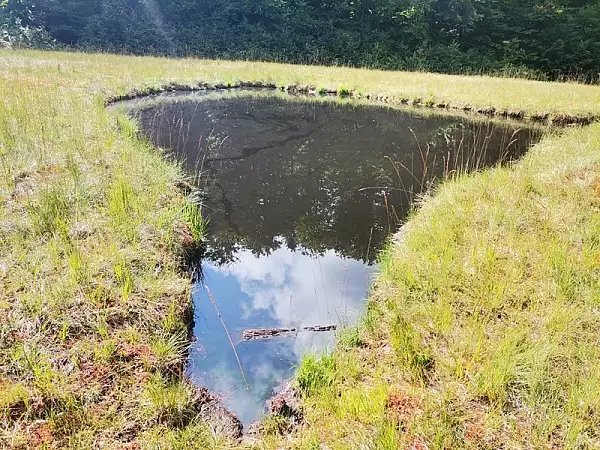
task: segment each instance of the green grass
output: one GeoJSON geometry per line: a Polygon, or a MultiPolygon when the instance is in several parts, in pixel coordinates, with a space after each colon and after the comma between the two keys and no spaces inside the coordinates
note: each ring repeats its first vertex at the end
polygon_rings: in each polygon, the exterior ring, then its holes
{"type": "MultiPolygon", "coordinates": [[[[0,446],[74,448],[219,448],[238,445],[218,439],[200,419],[197,392],[180,374],[185,353],[190,281],[180,268],[187,236],[200,241],[205,230],[198,205],[178,191],[183,170],[137,136],[136,124],[119,113],[105,110],[106,99],[139,90],[148,93],[168,84],[235,83],[241,80],[318,86],[321,91],[336,89],[340,97],[356,93],[435,106],[440,104],[484,110],[513,111],[528,117],[566,115],[583,118],[600,116],[600,87],[485,77],[469,77],[256,63],[0,50],[0,364],[0,446]]],[[[337,352],[322,359],[309,356],[299,369],[298,382],[305,396],[305,425],[286,438],[273,431],[258,448],[344,449],[353,448],[600,448],[599,356],[600,244],[600,124],[545,138],[518,164],[448,181],[430,194],[381,258],[380,271],[365,318],[357,329],[343,332],[337,352]]]]}
{"type": "MultiPolygon", "coordinates": [[[[598,310],[600,295],[600,124],[544,139],[515,167],[495,169],[447,182],[425,198],[398,238],[382,256],[381,275],[375,285],[366,326],[360,328],[365,345],[354,350],[340,349],[323,364],[308,358],[299,369],[304,379],[312,379],[333,363],[336,367],[334,379],[325,390],[311,390],[307,398],[308,428],[331,448],[359,448],[372,442],[372,436],[379,436],[375,448],[390,448],[390,439],[402,448],[421,443],[429,448],[600,448],[598,386],[600,316],[598,310]],[[357,413],[353,398],[369,399],[371,407],[357,413]],[[379,385],[386,393],[377,397],[372,390],[379,385]],[[396,414],[400,434],[389,420],[396,414]],[[359,361],[348,366],[348,352],[359,361]]],[[[299,446],[311,447],[304,443],[304,432],[298,432],[299,446]]]]}
{"type": "Polygon", "coordinates": [[[88,448],[91,441],[116,449],[129,442],[144,443],[144,430],[154,427],[182,428],[181,418],[199,413],[199,404],[190,401],[193,391],[180,377],[187,341],[186,312],[189,308],[189,280],[182,269],[182,245],[178,236],[184,224],[191,223],[193,239],[201,240],[204,229],[198,208],[192,210],[175,185],[184,177],[179,167],[169,163],[152,146],[137,139],[135,125],[127,118],[107,112],[92,80],[88,80],[89,90],[76,85],[86,77],[74,73],[62,80],[58,62],[49,73],[22,72],[10,54],[0,56],[1,77],[0,86],[0,148],[3,169],[0,173],[0,263],[3,268],[0,287],[0,447],[36,447],[45,443],[56,448],[88,448]],[[31,432],[32,423],[43,431],[31,432]],[[185,392],[188,400],[176,398],[185,392]]]}

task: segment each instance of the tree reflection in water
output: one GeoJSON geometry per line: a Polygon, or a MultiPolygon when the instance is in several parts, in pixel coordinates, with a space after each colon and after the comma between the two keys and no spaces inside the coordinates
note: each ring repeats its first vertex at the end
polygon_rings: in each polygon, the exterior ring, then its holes
{"type": "Polygon", "coordinates": [[[460,171],[468,171],[519,158],[540,136],[540,130],[489,121],[471,121],[463,117],[440,115],[425,116],[409,111],[345,103],[291,100],[272,96],[255,96],[229,98],[179,99],[141,110],[139,114],[143,128],[156,145],[173,149],[178,158],[184,160],[191,171],[202,169],[199,183],[206,191],[206,213],[210,218],[210,240],[206,258],[219,263],[231,262],[240,249],[248,249],[258,255],[268,254],[284,243],[290,249],[319,255],[330,248],[343,257],[372,262],[388,237],[406,217],[415,198],[434,181],[460,171]]]}
{"type": "MultiPolygon", "coordinates": [[[[509,125],[447,116],[424,116],[411,112],[333,102],[309,102],[262,96],[206,97],[157,103],[138,112],[144,132],[156,145],[172,149],[178,159],[184,160],[190,173],[199,173],[198,184],[205,192],[204,213],[210,218],[208,244],[202,261],[204,280],[213,293],[225,321],[237,340],[244,328],[321,325],[353,323],[364,305],[375,259],[392,232],[404,221],[415,198],[436,179],[462,171],[489,166],[500,160],[511,160],[521,155],[541,134],[539,130],[515,128],[509,125]]],[[[223,396],[226,405],[247,423],[261,416],[264,401],[280,381],[289,376],[304,351],[323,349],[333,338],[330,333],[304,333],[280,339],[239,343],[236,348],[252,391],[247,392],[230,345],[206,292],[198,285],[194,297],[197,341],[192,348],[188,372],[193,379],[223,396]]]]}

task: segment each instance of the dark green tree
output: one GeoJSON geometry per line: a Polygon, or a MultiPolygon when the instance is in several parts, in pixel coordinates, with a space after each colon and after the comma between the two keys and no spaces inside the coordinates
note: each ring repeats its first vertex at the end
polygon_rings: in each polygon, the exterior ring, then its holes
{"type": "MultiPolygon", "coordinates": [[[[35,3],[22,0],[6,0],[0,14],[3,35],[19,35],[18,30],[43,30],[58,43],[77,48],[142,54],[191,55],[218,58],[244,58],[303,63],[339,64],[390,69],[418,69],[451,73],[496,72],[555,79],[574,76],[589,81],[597,81],[600,64],[600,0],[180,0],[39,0],[35,3]]],[[[29,46],[29,41],[12,38],[12,42],[29,46]]]]}

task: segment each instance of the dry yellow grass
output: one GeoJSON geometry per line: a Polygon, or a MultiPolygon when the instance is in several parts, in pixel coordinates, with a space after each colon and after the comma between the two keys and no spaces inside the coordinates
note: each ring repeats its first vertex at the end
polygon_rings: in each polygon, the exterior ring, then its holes
{"type": "Polygon", "coordinates": [[[553,83],[518,79],[483,76],[460,76],[413,72],[397,72],[347,68],[293,65],[236,61],[222,61],[119,56],[107,54],[95,54],[5,51],[0,52],[3,63],[0,67],[8,81],[25,74],[44,79],[46,83],[68,83],[69,87],[90,92],[95,88],[97,92],[106,95],[122,94],[134,88],[157,86],[173,81],[184,84],[192,84],[202,81],[209,83],[222,83],[251,80],[271,81],[283,86],[292,83],[335,89],[342,87],[364,93],[383,94],[400,98],[429,100],[462,106],[469,105],[475,108],[494,108],[498,110],[520,110],[530,115],[572,115],[585,117],[600,115],[600,87],[573,83],[553,83]]]}

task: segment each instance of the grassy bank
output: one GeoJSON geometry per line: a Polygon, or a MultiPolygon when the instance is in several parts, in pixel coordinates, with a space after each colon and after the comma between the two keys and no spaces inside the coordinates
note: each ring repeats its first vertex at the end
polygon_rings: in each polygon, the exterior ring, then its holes
{"type": "Polygon", "coordinates": [[[184,243],[203,230],[195,220],[196,210],[175,187],[183,177],[180,167],[166,161],[156,150],[136,139],[135,126],[125,117],[107,113],[96,83],[56,65],[48,72],[36,74],[40,62],[31,58],[29,68],[20,67],[4,55],[0,59],[0,224],[0,448],[36,448],[46,444],[53,448],[88,448],[102,444],[110,448],[129,442],[151,443],[172,430],[174,439],[190,438],[209,447],[215,440],[196,419],[203,394],[180,378],[188,340],[190,282],[182,268],[184,243]],[[186,425],[187,437],[176,436],[179,426],[186,425]]]}
{"type": "MultiPolygon", "coordinates": [[[[106,99],[170,84],[229,83],[255,80],[375,94],[484,109],[517,110],[528,116],[600,116],[600,87],[481,77],[465,77],[267,64],[53,53],[0,51],[0,442],[6,446],[71,448],[185,446],[196,448],[225,447],[198,416],[203,395],[185,382],[180,373],[185,352],[190,281],[181,270],[183,243],[191,238],[194,219],[178,186],[182,170],[136,138],[133,123],[104,109],[106,99]]],[[[289,438],[267,435],[263,447],[278,446],[349,448],[397,448],[398,442],[415,448],[598,446],[598,362],[598,258],[600,126],[594,125],[543,141],[517,167],[491,171],[445,184],[418,212],[386,254],[367,317],[357,333],[347,333],[336,355],[320,360],[307,359],[298,379],[307,398],[306,425],[289,438]]]]}
{"type": "Polygon", "coordinates": [[[361,448],[474,448],[600,448],[599,398],[600,266],[600,124],[544,140],[511,170],[499,169],[445,183],[433,196],[425,198],[418,213],[414,215],[380,261],[382,273],[375,286],[368,314],[356,333],[331,357],[305,360],[298,381],[308,395],[308,425],[296,442],[302,448],[318,448],[317,443],[326,443],[330,449],[361,448]]]}

